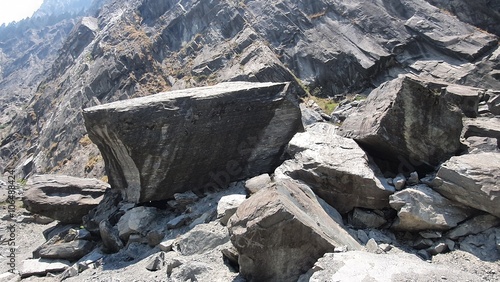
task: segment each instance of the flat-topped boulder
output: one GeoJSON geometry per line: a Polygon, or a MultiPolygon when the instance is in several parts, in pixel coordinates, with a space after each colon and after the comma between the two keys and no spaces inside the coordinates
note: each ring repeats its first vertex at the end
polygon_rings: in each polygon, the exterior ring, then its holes
{"type": "Polygon", "coordinates": [[[137,203],[171,198],[176,193],[205,188],[211,189],[224,188],[231,182],[273,171],[280,163],[280,159],[286,145],[296,132],[302,129],[300,109],[286,83],[263,83],[229,82],[213,86],[166,92],[144,97],[110,103],[85,109],[83,113],[89,136],[99,148],[105,161],[109,182],[113,188],[120,189],[123,193],[125,200],[137,203]]]}
{"type": "Polygon", "coordinates": [[[103,198],[105,192],[109,185],[101,180],[81,178],[63,175],[34,175],[27,182],[27,190],[23,198],[24,205],[30,212],[46,216],[60,221],[63,223],[78,223],[82,222],[82,217],[99,204],[103,198]]]}

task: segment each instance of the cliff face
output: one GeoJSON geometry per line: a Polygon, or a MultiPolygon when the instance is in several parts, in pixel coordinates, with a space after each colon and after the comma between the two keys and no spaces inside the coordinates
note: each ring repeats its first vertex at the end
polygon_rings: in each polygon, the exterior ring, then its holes
{"type": "Polygon", "coordinates": [[[27,42],[22,46],[7,45],[3,38],[0,53],[2,64],[0,87],[7,102],[1,105],[18,105],[16,110],[2,111],[1,148],[2,167],[14,166],[25,175],[55,171],[80,176],[103,174],[102,160],[96,147],[90,143],[83,124],[82,108],[165,91],[238,80],[275,82],[292,81],[291,89],[299,94],[309,93],[324,97],[369,90],[402,73],[413,73],[450,82],[485,88],[498,88],[498,39],[493,33],[498,34],[498,7],[486,1],[483,6],[489,9],[476,9],[465,1],[453,1],[445,5],[444,1],[404,0],[349,1],[327,0],[314,1],[290,0],[268,2],[260,0],[235,1],[203,0],[161,1],[143,0],[109,1],[96,1],[84,18],[76,17],[50,25],[44,33],[32,28],[27,31],[37,36],[39,44],[27,42]],[[13,49],[24,50],[23,63],[3,64],[12,57],[13,49]],[[45,54],[45,59],[34,67],[28,63],[41,58],[45,54]]]}

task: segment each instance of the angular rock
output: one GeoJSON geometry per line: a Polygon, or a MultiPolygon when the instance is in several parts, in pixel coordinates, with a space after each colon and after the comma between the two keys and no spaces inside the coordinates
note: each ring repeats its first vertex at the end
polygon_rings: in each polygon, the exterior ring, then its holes
{"type": "Polygon", "coordinates": [[[229,234],[227,228],[226,228],[215,222],[207,224],[202,224],[198,225],[188,232],[184,234],[176,240],[174,247],[177,251],[183,255],[187,255],[200,254],[211,250],[218,246],[222,245],[229,242],[229,234]]]}
{"type": "Polygon", "coordinates": [[[473,136],[495,138],[500,141],[500,118],[496,118],[478,117],[480,118],[468,119],[464,119],[463,137],[466,138],[473,136]]]}
{"type": "Polygon", "coordinates": [[[332,252],[336,247],[347,246],[349,250],[357,250],[362,249],[361,245],[345,230],[328,215],[321,206],[313,192],[306,186],[289,179],[280,179],[273,186],[258,192],[240,205],[235,215],[231,219],[229,225],[231,241],[238,251],[239,255],[240,274],[249,281],[289,281],[296,280],[300,275],[313,265],[316,260],[326,252],[332,252]]]}
{"type": "Polygon", "coordinates": [[[171,207],[181,211],[184,211],[188,205],[194,203],[197,199],[198,201],[198,196],[191,191],[186,191],[188,192],[180,193],[175,193],[174,195],[174,199],[176,199],[168,202],[171,207]]]}
{"type": "Polygon", "coordinates": [[[102,220],[99,226],[100,234],[101,238],[106,252],[115,253],[117,252],[124,247],[123,243],[120,238],[119,235],[118,230],[110,224],[108,220],[102,220]]]}
{"type": "Polygon", "coordinates": [[[355,208],[352,213],[350,213],[348,218],[351,225],[356,228],[377,228],[388,222],[383,215],[379,214],[375,211],[365,210],[359,208],[355,208]]]}
{"type": "Polygon", "coordinates": [[[465,116],[472,118],[477,117],[478,113],[478,106],[485,92],[485,90],[477,88],[469,87],[461,85],[449,85],[443,88],[444,96],[447,100],[456,105],[461,109],[465,116]]]}
{"type": "Polygon", "coordinates": [[[220,221],[222,225],[226,225],[229,219],[236,211],[238,207],[242,202],[246,200],[246,195],[242,195],[234,194],[236,195],[231,195],[223,196],[219,201],[217,207],[217,217],[220,221]]]}
{"type": "Polygon", "coordinates": [[[429,187],[422,184],[405,189],[390,196],[390,203],[391,207],[398,211],[398,220],[393,224],[393,228],[398,230],[411,231],[438,230],[447,230],[457,226],[457,224],[472,215],[472,210],[460,204],[452,202],[429,187]]]}
{"type": "Polygon", "coordinates": [[[109,220],[112,225],[117,223],[119,216],[123,215],[123,213],[119,212],[120,206],[120,202],[122,198],[120,191],[115,189],[108,189],[105,193],[102,200],[97,207],[91,210],[88,214],[83,217],[83,224],[86,230],[88,230],[94,234],[100,234],[100,223],[104,220],[109,220]]]}
{"type": "Polygon", "coordinates": [[[245,190],[247,193],[247,195],[251,195],[255,193],[259,190],[264,188],[271,183],[271,179],[268,173],[265,174],[259,175],[245,181],[245,190]]]}
{"type": "Polygon", "coordinates": [[[65,260],[74,261],[78,260],[92,251],[95,246],[93,242],[85,240],[76,240],[71,242],[59,243],[45,246],[39,250],[39,254],[41,258],[54,259],[61,259],[65,260]]]}
{"type": "Polygon", "coordinates": [[[358,111],[347,118],[340,129],[339,134],[345,137],[353,138],[365,148],[378,157],[402,163],[402,159],[410,162],[416,166],[427,164],[434,166],[454,155],[461,147],[460,139],[462,127],[462,112],[445,99],[440,93],[441,83],[438,90],[432,88],[433,83],[412,76],[406,75],[385,83],[371,93],[358,111]]]}
{"type": "Polygon", "coordinates": [[[480,233],[489,229],[496,226],[500,225],[500,218],[494,216],[492,215],[486,214],[484,215],[480,215],[473,218],[464,222],[455,228],[446,233],[446,237],[452,239],[457,239],[457,238],[469,235],[474,234],[480,233]]]}
{"type": "Polygon", "coordinates": [[[71,265],[69,261],[63,260],[58,260],[36,259],[30,259],[22,261],[22,266],[20,272],[21,277],[24,278],[35,275],[45,275],[48,273],[55,273],[62,272],[66,269],[71,265]]]}
{"type": "Polygon", "coordinates": [[[23,200],[24,205],[30,212],[46,216],[60,221],[63,223],[78,223],[82,222],[82,217],[99,204],[103,197],[105,190],[110,187],[107,183],[94,179],[86,179],[73,177],[62,175],[34,175],[28,181],[27,185],[28,189],[25,193],[23,200]]]}
{"type": "Polygon", "coordinates": [[[487,103],[489,111],[493,114],[496,115],[500,115],[500,92],[499,94],[498,92],[493,95],[491,95],[491,96],[487,103]]]}
{"type": "Polygon", "coordinates": [[[475,154],[469,154],[453,157],[441,166],[432,184],[433,189],[434,189],[447,198],[473,208],[487,212],[500,218],[500,197],[498,196],[500,192],[500,153],[488,152],[475,154]]]}
{"type": "Polygon", "coordinates": [[[500,149],[498,145],[499,143],[499,139],[484,137],[478,137],[472,136],[468,138],[463,142],[468,146],[468,153],[492,152],[500,152],[500,149]]]}
{"type": "Polygon", "coordinates": [[[459,249],[470,253],[482,260],[495,262],[500,259],[500,252],[497,247],[497,242],[496,235],[499,232],[500,228],[492,228],[488,230],[477,234],[470,235],[466,237],[459,241],[459,249]]]}
{"type": "Polygon", "coordinates": [[[366,250],[371,253],[375,253],[379,254],[382,253],[382,252],[378,245],[376,241],[372,238],[373,239],[369,239],[365,247],[366,247],[366,250]]]}
{"type": "Polygon", "coordinates": [[[90,137],[98,146],[104,158],[108,177],[112,187],[123,191],[126,201],[139,203],[170,198],[176,193],[205,188],[224,188],[231,182],[247,178],[267,172],[272,172],[279,163],[284,147],[296,132],[302,128],[299,108],[286,83],[255,83],[231,82],[214,86],[182,90],[159,94],[92,107],[84,110],[85,123],[90,137]]]}
{"type": "Polygon", "coordinates": [[[157,254],[150,258],[150,259],[146,267],[146,269],[150,271],[154,271],[161,270],[164,266],[166,264],[165,259],[165,253],[163,252],[159,252],[161,253],[157,254]]]}
{"type": "Polygon", "coordinates": [[[275,170],[275,177],[289,177],[302,181],[308,185],[325,201],[341,213],[346,213],[357,207],[372,209],[380,209],[389,207],[388,198],[394,191],[394,187],[390,186],[382,177],[376,165],[370,161],[367,155],[354,140],[342,137],[335,134],[337,126],[326,123],[317,123],[307,128],[306,132],[296,134],[287,147],[287,152],[294,158],[285,162],[275,170]]]}
{"type": "Polygon", "coordinates": [[[147,231],[146,228],[156,216],[157,212],[156,208],[150,207],[141,206],[132,209],[128,211],[122,216],[118,222],[117,226],[120,238],[125,241],[128,241],[128,237],[132,234],[140,234],[147,231]]]}
{"type": "Polygon", "coordinates": [[[183,214],[180,215],[167,222],[167,228],[170,229],[175,229],[180,227],[186,224],[186,222],[190,219],[189,215],[183,214]]]}
{"type": "Polygon", "coordinates": [[[167,252],[172,251],[175,240],[174,239],[170,239],[162,242],[158,245],[161,251],[167,252]]]}

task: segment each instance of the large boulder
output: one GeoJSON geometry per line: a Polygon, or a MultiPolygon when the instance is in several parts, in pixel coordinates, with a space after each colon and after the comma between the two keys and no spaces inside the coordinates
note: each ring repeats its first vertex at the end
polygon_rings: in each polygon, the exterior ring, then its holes
{"type": "Polygon", "coordinates": [[[126,200],[130,202],[145,202],[171,198],[174,194],[194,189],[211,188],[224,188],[231,182],[247,178],[267,172],[271,172],[279,165],[281,156],[285,146],[295,133],[302,128],[299,108],[286,83],[257,83],[231,82],[213,86],[174,91],[92,107],[84,110],[85,123],[90,137],[98,146],[104,158],[111,187],[122,190],[126,200]]]}
{"type": "Polygon", "coordinates": [[[498,196],[500,192],[500,153],[492,152],[482,152],[484,153],[462,155],[453,157],[441,166],[431,186],[441,194],[450,199],[471,207],[487,212],[500,218],[500,197],[498,196]]]}
{"type": "Polygon", "coordinates": [[[237,248],[239,255],[240,274],[249,281],[295,281],[299,276],[313,265],[315,261],[327,252],[332,252],[338,247],[346,247],[351,250],[359,250],[363,247],[326,211],[332,208],[318,198],[307,186],[290,179],[279,179],[273,186],[259,191],[241,204],[228,223],[232,244],[237,248]]]}
{"type": "Polygon", "coordinates": [[[398,218],[392,227],[399,230],[410,231],[439,230],[448,230],[454,227],[472,215],[473,210],[462,205],[451,201],[441,195],[426,185],[422,184],[405,189],[390,196],[390,201],[391,207],[398,211],[398,218]]]}
{"type": "Polygon", "coordinates": [[[82,217],[99,204],[103,197],[105,190],[110,187],[107,183],[94,179],[85,179],[62,175],[34,175],[28,180],[27,185],[28,189],[24,195],[23,202],[25,206],[30,212],[46,216],[60,221],[63,223],[78,223],[82,222],[82,217]]]}
{"type": "Polygon", "coordinates": [[[342,137],[336,134],[337,127],[327,123],[317,123],[307,128],[306,132],[296,134],[287,147],[287,152],[294,158],[285,162],[275,170],[276,177],[290,177],[303,182],[310,186],[318,195],[341,213],[346,213],[357,207],[373,209],[380,209],[389,207],[389,195],[395,192],[394,187],[390,186],[382,176],[378,168],[354,140],[342,137]]]}
{"type": "Polygon", "coordinates": [[[434,166],[454,155],[461,149],[460,139],[462,127],[462,113],[457,106],[448,101],[441,93],[442,85],[418,79],[413,76],[406,75],[385,83],[371,93],[358,112],[351,115],[344,122],[339,132],[340,135],[354,139],[364,147],[378,157],[396,161],[409,160],[417,166],[425,164],[434,166]]]}

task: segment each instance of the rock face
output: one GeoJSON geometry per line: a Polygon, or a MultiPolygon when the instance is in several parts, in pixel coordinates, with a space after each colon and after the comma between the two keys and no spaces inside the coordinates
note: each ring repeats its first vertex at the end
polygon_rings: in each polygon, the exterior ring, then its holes
{"type": "Polygon", "coordinates": [[[82,217],[99,204],[103,197],[105,190],[110,187],[107,183],[94,179],[85,179],[61,175],[35,175],[29,179],[27,184],[28,188],[23,199],[26,208],[33,213],[44,215],[60,221],[64,223],[78,223],[82,222],[82,217]]]}
{"type": "Polygon", "coordinates": [[[381,86],[373,91],[357,113],[349,116],[343,124],[339,132],[342,136],[353,138],[365,147],[382,158],[398,161],[398,158],[415,161],[421,164],[436,165],[453,155],[460,149],[460,139],[462,127],[462,116],[461,112],[440,95],[441,91],[441,84],[437,89],[433,89],[431,83],[417,79],[411,76],[402,76],[381,86]]]}
{"type": "Polygon", "coordinates": [[[418,185],[406,189],[390,196],[390,206],[398,211],[398,219],[392,227],[399,230],[410,231],[437,230],[447,230],[457,226],[458,223],[465,220],[472,214],[471,210],[459,204],[454,203],[425,185],[418,185]]]}
{"type": "Polygon", "coordinates": [[[341,213],[346,213],[356,207],[379,209],[389,207],[389,196],[395,191],[394,187],[388,185],[385,180],[381,178],[380,172],[376,165],[370,161],[367,155],[354,140],[342,137],[336,134],[336,126],[326,123],[318,123],[307,128],[306,132],[296,134],[287,147],[287,152],[294,158],[285,162],[276,169],[276,177],[284,175],[308,184],[319,196],[341,213]]]}
{"type": "Polygon", "coordinates": [[[292,281],[297,279],[299,275],[312,266],[317,259],[327,252],[332,252],[337,247],[347,246],[349,250],[360,250],[361,246],[348,232],[331,217],[327,213],[311,190],[307,186],[299,184],[291,179],[281,179],[272,187],[261,190],[242,203],[229,222],[229,228],[233,245],[237,248],[239,255],[240,272],[247,281],[292,281]]]}
{"type": "Polygon", "coordinates": [[[230,182],[272,171],[279,163],[280,157],[286,144],[301,127],[300,111],[288,89],[287,83],[226,83],[215,86],[165,93],[93,107],[83,110],[90,138],[98,145],[104,157],[111,187],[122,190],[127,201],[136,202],[153,201],[170,198],[176,193],[193,189],[226,187],[230,182]]]}
{"type": "Polygon", "coordinates": [[[483,152],[485,153],[471,154],[453,157],[441,166],[432,185],[435,190],[446,197],[452,200],[463,204],[489,213],[500,218],[500,154],[493,152],[483,152]]]}

